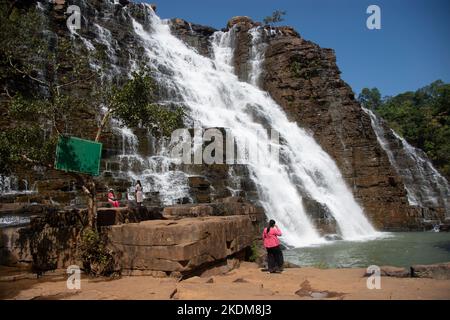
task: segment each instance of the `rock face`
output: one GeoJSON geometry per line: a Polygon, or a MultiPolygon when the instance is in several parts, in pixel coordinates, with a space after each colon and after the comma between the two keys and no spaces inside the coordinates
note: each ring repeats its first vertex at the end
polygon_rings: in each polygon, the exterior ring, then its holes
{"type": "MultiPolygon", "coordinates": [[[[34,206],[34,214],[30,217],[30,222],[24,225],[0,228],[0,265],[18,265],[31,266],[34,271],[41,272],[58,268],[65,268],[72,264],[82,266],[79,248],[83,227],[87,221],[87,210],[65,210],[57,211],[57,209],[34,206]]],[[[135,223],[146,220],[163,219],[160,207],[146,208],[125,208],[99,208],[97,218],[99,228],[127,223],[135,223]]]]}
{"type": "Polygon", "coordinates": [[[180,220],[148,221],[135,224],[129,224],[114,226],[109,230],[110,247],[116,254],[118,268],[122,270],[143,270],[162,271],[168,273],[174,273],[187,274],[218,262],[241,252],[250,245],[253,239],[254,228],[249,216],[228,216],[224,217],[214,217],[188,218],[180,220]]]}
{"type": "Polygon", "coordinates": [[[196,24],[192,24],[180,18],[176,18],[171,20],[171,24],[170,25],[172,33],[180,38],[192,47],[196,48],[199,53],[208,57],[211,53],[210,48],[209,39],[213,34],[217,30],[213,28],[196,24]]]}
{"type": "Polygon", "coordinates": [[[248,215],[252,222],[260,223],[264,222],[264,211],[262,207],[256,206],[242,198],[238,197],[229,197],[220,199],[213,203],[195,204],[187,204],[168,206],[164,208],[163,212],[165,217],[178,218],[210,216],[223,216],[244,215],[248,215]]]}
{"type": "Polygon", "coordinates": [[[386,155],[379,145],[370,123],[370,119],[360,108],[350,87],[340,79],[334,52],[329,49],[323,49],[312,43],[294,35],[287,35],[270,40],[266,53],[264,87],[286,111],[290,117],[304,127],[310,129],[317,141],[336,161],[348,185],[376,228],[391,229],[407,229],[416,227],[418,213],[409,207],[401,180],[393,169],[386,155]]]}
{"type": "MultiPolygon", "coordinates": [[[[112,208],[99,208],[97,219],[101,234],[115,254],[115,270],[125,275],[134,275],[141,274],[159,276],[201,273],[210,268],[217,268],[206,274],[229,271],[248,255],[248,251],[253,241],[260,233],[264,220],[264,211],[239,197],[229,197],[213,203],[176,205],[165,208],[163,217],[160,207],[112,208]]],[[[0,228],[0,265],[15,266],[19,265],[30,266],[38,273],[65,267],[74,264],[82,266],[80,247],[82,231],[87,219],[86,210],[78,210],[58,211],[53,208],[35,206],[30,224],[4,228],[0,228]]],[[[4,212],[11,212],[14,206],[17,211],[29,209],[13,205],[4,212]]]]}
{"type": "Polygon", "coordinates": [[[78,255],[78,248],[83,222],[86,216],[83,212],[76,212],[75,210],[64,212],[46,212],[43,216],[32,217],[30,225],[23,227],[0,228],[0,233],[1,237],[0,246],[1,255],[0,264],[5,265],[24,265],[29,266],[38,273],[53,269],[66,267],[72,264],[81,265],[78,255]]]}

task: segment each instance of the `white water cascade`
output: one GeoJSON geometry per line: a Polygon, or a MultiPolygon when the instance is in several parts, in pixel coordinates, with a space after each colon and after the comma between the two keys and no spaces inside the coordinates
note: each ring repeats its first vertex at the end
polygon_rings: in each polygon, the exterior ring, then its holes
{"type": "MultiPolygon", "coordinates": [[[[172,205],[177,200],[185,198],[189,198],[189,190],[187,176],[184,172],[171,169],[177,161],[170,158],[164,144],[157,155],[146,157],[139,155],[138,148],[139,143],[138,138],[131,129],[125,126],[115,119],[111,119],[111,127],[116,134],[121,137],[121,144],[122,153],[117,156],[120,166],[118,175],[130,179],[134,183],[139,179],[142,184],[144,192],[157,192],[160,200],[163,205],[172,205]]],[[[134,190],[134,186],[132,186],[129,191],[128,197],[133,198],[134,190]]]]}
{"type": "Polygon", "coordinates": [[[251,44],[251,49],[249,61],[250,65],[249,79],[249,83],[255,86],[259,87],[259,82],[262,71],[262,65],[264,61],[264,57],[265,51],[267,45],[262,39],[263,34],[265,33],[265,29],[261,27],[255,27],[249,30],[252,39],[251,44]]]}
{"type": "Polygon", "coordinates": [[[391,129],[387,133],[383,126],[381,119],[374,114],[370,109],[362,108],[370,117],[372,126],[376,134],[378,141],[388,156],[390,162],[400,176],[402,177],[409,202],[412,205],[423,207],[442,207],[446,210],[446,215],[450,217],[450,187],[448,182],[434,167],[431,162],[423,151],[410,145],[407,141],[391,129]],[[394,138],[400,141],[400,150],[394,150],[387,138],[388,133],[391,133],[394,138]]]}
{"type": "MultiPolygon", "coordinates": [[[[252,84],[239,81],[233,70],[232,63],[233,49],[232,32],[216,32],[212,39],[213,59],[202,56],[171,34],[168,22],[160,20],[148,6],[149,26],[144,26],[133,19],[134,32],[140,37],[151,67],[155,70],[155,77],[172,95],[172,102],[186,106],[191,117],[205,127],[228,127],[236,138],[242,137],[252,142],[260,148],[270,145],[270,137],[265,129],[270,128],[279,132],[284,141],[280,148],[280,163],[249,163],[249,169],[253,180],[257,186],[261,203],[269,218],[274,218],[284,233],[283,239],[288,244],[296,247],[324,242],[315,229],[303,207],[302,194],[307,196],[326,206],[335,218],[344,239],[349,240],[366,239],[377,235],[342,178],[338,168],[331,158],[315,141],[309,134],[295,123],[290,121],[282,110],[266,92],[262,91],[252,84]],[[262,137],[260,132],[266,132],[262,137]]],[[[256,72],[260,73],[261,63],[253,63],[256,72]]],[[[260,149],[261,154],[265,154],[265,149],[260,149]]]]}

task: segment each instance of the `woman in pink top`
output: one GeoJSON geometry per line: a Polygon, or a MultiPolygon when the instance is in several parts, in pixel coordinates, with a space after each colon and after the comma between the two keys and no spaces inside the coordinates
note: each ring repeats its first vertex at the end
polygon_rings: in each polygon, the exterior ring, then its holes
{"type": "Polygon", "coordinates": [[[263,237],[264,245],[267,251],[268,267],[270,273],[281,272],[284,262],[283,254],[280,248],[280,242],[277,236],[281,236],[282,234],[279,228],[275,224],[275,220],[270,220],[268,226],[264,229],[263,233],[263,237]]]}
{"type": "Polygon", "coordinates": [[[110,189],[108,195],[108,202],[113,205],[113,207],[117,208],[118,206],[119,208],[119,201],[116,199],[113,189],[110,189]]]}

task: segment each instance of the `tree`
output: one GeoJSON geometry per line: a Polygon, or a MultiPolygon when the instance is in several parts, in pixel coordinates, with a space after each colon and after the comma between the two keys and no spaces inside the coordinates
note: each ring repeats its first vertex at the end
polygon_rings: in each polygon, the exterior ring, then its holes
{"type": "Polygon", "coordinates": [[[448,178],[450,177],[450,84],[446,84],[439,79],[429,85],[414,91],[410,91],[380,100],[380,95],[378,89],[363,89],[358,99],[364,106],[375,110],[377,114],[387,121],[390,127],[407,140],[412,145],[425,151],[427,155],[438,169],[448,178]]]}
{"type": "MultiPolygon", "coordinates": [[[[55,128],[48,137],[43,137],[43,131],[39,124],[35,122],[36,117],[50,121],[54,121],[57,116],[58,111],[71,98],[60,92],[53,100],[26,100],[19,94],[11,98],[9,110],[9,116],[22,120],[22,124],[11,130],[5,131],[0,134],[0,149],[2,153],[0,160],[0,167],[3,172],[13,169],[17,165],[29,164],[43,166],[49,169],[53,169],[55,146],[58,138],[61,134],[55,124],[55,128]]],[[[105,103],[107,110],[103,115],[95,135],[92,139],[97,142],[101,140],[101,135],[111,116],[120,119],[127,127],[146,127],[157,136],[168,136],[173,130],[182,126],[183,111],[177,107],[171,109],[156,103],[154,93],[156,85],[152,78],[145,72],[137,72],[122,87],[114,86],[105,94],[105,103]]],[[[96,220],[96,185],[94,179],[87,175],[76,173],[70,173],[71,176],[76,178],[89,199],[88,211],[89,215],[89,226],[95,226],[96,220]]],[[[70,121],[69,117],[66,121],[70,121]]]]}
{"type": "MultiPolygon", "coordinates": [[[[181,109],[175,106],[165,106],[158,104],[157,86],[147,70],[134,73],[131,79],[118,79],[114,85],[106,86],[90,68],[86,52],[80,52],[73,44],[72,40],[61,35],[50,45],[43,32],[44,21],[35,8],[13,9],[2,4],[0,12],[0,20],[2,27],[0,31],[0,77],[3,97],[0,101],[0,109],[5,116],[0,123],[0,174],[8,174],[19,168],[30,169],[34,166],[44,167],[48,170],[54,170],[55,147],[60,135],[65,133],[74,134],[90,140],[101,141],[102,132],[109,122],[110,116],[120,118],[125,125],[131,127],[141,126],[148,128],[156,135],[168,135],[173,130],[181,126],[183,113],[181,109]],[[69,129],[72,120],[81,114],[89,116],[84,121],[85,127],[69,129]],[[101,110],[101,105],[108,107],[105,113],[101,110]],[[85,130],[92,127],[95,131],[85,130]]],[[[96,223],[96,183],[92,176],[76,173],[67,173],[76,180],[88,198],[88,225],[95,229],[96,223]]]]}
{"type": "Polygon", "coordinates": [[[368,89],[370,88],[363,88],[361,92],[358,97],[359,102],[366,108],[373,110],[375,110],[380,106],[382,102],[381,95],[378,89],[376,88],[368,89]]]}
{"type": "Polygon", "coordinates": [[[277,10],[273,12],[271,16],[267,16],[263,19],[263,23],[267,25],[271,25],[284,21],[284,20],[283,16],[286,15],[286,11],[283,11],[277,10]]]}

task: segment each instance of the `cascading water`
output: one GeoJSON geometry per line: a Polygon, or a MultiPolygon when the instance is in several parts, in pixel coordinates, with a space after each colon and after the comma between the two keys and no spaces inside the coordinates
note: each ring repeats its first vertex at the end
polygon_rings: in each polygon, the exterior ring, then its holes
{"type": "MultiPolygon", "coordinates": [[[[113,184],[117,181],[128,181],[132,184],[141,179],[144,192],[155,194],[162,205],[170,205],[183,198],[189,198],[188,178],[184,172],[174,169],[174,160],[168,157],[163,145],[155,156],[144,156],[139,153],[139,138],[146,139],[153,139],[148,134],[143,137],[138,137],[132,130],[116,119],[111,119],[110,124],[111,129],[115,136],[119,138],[119,144],[116,148],[116,155],[105,160],[105,169],[107,176],[114,178],[107,180],[113,184]]],[[[109,82],[116,77],[132,76],[132,72],[138,69],[136,52],[128,50],[128,66],[124,66],[118,57],[121,50],[119,43],[107,26],[109,20],[113,18],[112,12],[116,9],[114,4],[105,2],[106,10],[100,14],[95,8],[90,7],[86,1],[80,1],[76,4],[81,6],[84,12],[89,11],[95,12],[88,20],[83,16],[84,28],[90,31],[89,40],[84,32],[70,29],[72,40],[84,46],[88,50],[90,67],[100,73],[102,82],[109,82]],[[103,49],[105,57],[100,61],[98,57],[104,54],[96,54],[97,48],[103,49]]],[[[128,197],[133,199],[134,187],[128,189],[128,197]]],[[[101,113],[107,112],[104,105],[101,113]]]]}
{"type": "MultiPolygon", "coordinates": [[[[248,162],[251,177],[257,186],[261,203],[270,218],[274,218],[284,231],[284,241],[294,247],[324,242],[315,229],[303,207],[302,194],[306,195],[328,208],[338,223],[344,239],[351,240],[363,239],[377,235],[346,185],[335,163],[307,132],[288,120],[285,114],[269,95],[251,84],[239,81],[232,68],[233,46],[233,29],[229,32],[216,32],[212,39],[213,59],[202,56],[171,34],[168,24],[158,18],[147,5],[149,25],[145,27],[133,19],[134,31],[141,39],[156,79],[174,95],[171,102],[187,106],[191,117],[205,127],[227,127],[237,139],[245,139],[258,148],[261,155],[267,153],[263,146],[268,146],[272,143],[266,129],[270,128],[279,132],[284,141],[280,148],[280,162],[248,162]]],[[[260,72],[261,64],[254,64],[260,72]]]]}
{"type": "Polygon", "coordinates": [[[259,82],[260,76],[262,72],[262,64],[264,61],[264,57],[265,49],[267,45],[262,39],[263,34],[265,34],[265,29],[261,27],[255,27],[249,30],[252,39],[251,44],[251,49],[249,62],[250,66],[249,79],[249,83],[255,86],[259,87],[259,82]]]}
{"type": "Polygon", "coordinates": [[[21,186],[19,186],[19,179],[15,176],[14,175],[6,176],[0,175],[0,196],[5,195],[10,195],[29,194],[34,193],[36,192],[35,187],[35,185],[29,186],[29,184],[27,180],[23,179],[20,181],[21,186]]]}
{"type": "MultiPolygon", "coordinates": [[[[164,205],[172,205],[175,201],[185,198],[189,198],[188,176],[183,172],[178,170],[174,170],[175,160],[167,156],[168,152],[166,150],[164,141],[162,141],[161,149],[156,156],[145,157],[139,154],[138,150],[139,140],[132,130],[124,125],[116,119],[112,119],[110,124],[112,129],[121,139],[121,148],[122,152],[116,157],[119,162],[119,172],[115,173],[116,178],[124,178],[133,182],[140,180],[142,184],[144,192],[157,192],[160,202],[164,205]]],[[[128,190],[130,198],[133,198],[134,186],[128,190]]]]}
{"type": "Polygon", "coordinates": [[[405,188],[407,192],[408,200],[411,205],[418,206],[425,208],[430,207],[443,207],[446,212],[446,216],[450,216],[450,189],[448,181],[435,169],[431,162],[423,151],[412,146],[403,138],[398,135],[393,129],[385,130],[381,119],[374,114],[370,109],[362,108],[370,117],[372,126],[376,134],[378,141],[387,155],[391,164],[402,178],[405,188]]]}

